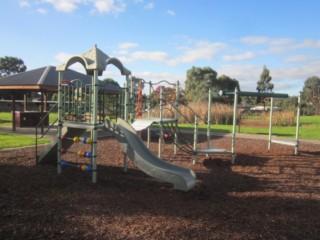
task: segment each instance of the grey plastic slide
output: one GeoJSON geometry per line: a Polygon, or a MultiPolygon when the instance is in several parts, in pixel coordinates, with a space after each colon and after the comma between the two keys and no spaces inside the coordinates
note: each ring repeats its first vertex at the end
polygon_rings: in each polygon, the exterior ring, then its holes
{"type": "Polygon", "coordinates": [[[160,159],[147,148],[142,140],[136,133],[134,129],[126,122],[119,117],[115,126],[109,121],[106,122],[106,127],[113,131],[122,148],[124,152],[133,162],[137,167],[147,174],[162,181],[167,182],[173,184],[175,189],[184,191],[188,191],[194,187],[196,182],[196,175],[194,171],[190,169],[172,164],[160,159]]]}

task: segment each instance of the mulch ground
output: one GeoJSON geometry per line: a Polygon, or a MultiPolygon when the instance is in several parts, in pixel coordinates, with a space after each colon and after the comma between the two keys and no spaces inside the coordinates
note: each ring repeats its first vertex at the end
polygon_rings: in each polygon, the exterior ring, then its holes
{"type": "MultiPolygon", "coordinates": [[[[160,182],[146,175],[129,163],[129,172],[123,173],[122,163],[123,157],[118,144],[113,137],[98,139],[98,182],[92,185],[90,173],[80,171],[75,168],[65,168],[61,175],[57,175],[56,165],[35,165],[35,155],[34,148],[25,148],[0,152],[0,239],[247,239],[320,239],[320,145],[305,143],[300,144],[300,154],[296,157],[292,147],[281,145],[273,145],[272,150],[267,151],[267,140],[237,139],[237,153],[235,166],[230,164],[230,156],[218,155],[209,157],[199,156],[197,164],[192,165],[192,157],[182,152],[174,156],[172,143],[166,144],[163,150],[163,157],[166,161],[191,168],[197,173],[197,183],[194,189],[188,192],[175,191],[170,184],[160,182]]],[[[78,143],[69,150],[75,152],[64,155],[67,160],[77,159],[84,162],[84,158],[74,157],[79,148],[86,150],[88,146],[78,143]]],[[[230,149],[231,139],[227,137],[213,138],[214,146],[230,149]]],[[[152,151],[156,151],[158,143],[152,142],[152,151]]],[[[204,138],[200,137],[201,144],[205,145],[204,138]]]]}

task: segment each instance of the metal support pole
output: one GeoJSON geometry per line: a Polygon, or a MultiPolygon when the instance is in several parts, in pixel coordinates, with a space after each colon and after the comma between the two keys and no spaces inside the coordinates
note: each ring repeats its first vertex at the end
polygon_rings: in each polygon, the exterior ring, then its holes
{"type": "Polygon", "coordinates": [[[297,112],[296,129],[296,136],[295,141],[296,139],[295,151],[295,155],[298,155],[299,140],[299,136],[300,120],[301,104],[301,93],[299,93],[298,100],[297,112]]]}
{"type": "Polygon", "coordinates": [[[161,85],[160,88],[160,119],[159,136],[158,153],[158,157],[161,158],[162,145],[163,137],[163,125],[162,121],[163,117],[163,89],[161,85]]]}
{"type": "Polygon", "coordinates": [[[197,156],[196,154],[197,150],[198,134],[198,117],[196,113],[195,115],[194,130],[194,136],[193,149],[194,153],[193,158],[193,163],[194,165],[197,161],[197,156]]]}
{"type": "Polygon", "coordinates": [[[211,97],[212,93],[212,92],[211,88],[209,88],[208,99],[208,111],[207,128],[207,146],[208,150],[210,148],[211,134],[211,109],[212,95],[211,97]]]}
{"type": "Polygon", "coordinates": [[[233,118],[233,123],[232,140],[232,147],[231,151],[232,155],[231,163],[234,164],[235,160],[235,156],[236,138],[236,130],[237,118],[237,114],[238,96],[238,90],[239,89],[235,88],[234,95],[234,101],[233,118]]]}
{"type": "Polygon", "coordinates": [[[128,98],[129,100],[128,93],[128,81],[127,79],[127,83],[124,84],[125,91],[124,104],[125,105],[124,108],[124,119],[127,123],[128,119],[128,106],[129,102],[128,98]]]}
{"type": "Polygon", "coordinates": [[[126,172],[128,171],[128,158],[127,154],[124,153],[124,156],[123,161],[124,167],[123,171],[126,172]]]}
{"type": "MultiPolygon", "coordinates": [[[[149,82],[149,93],[147,105],[148,110],[147,117],[148,115],[148,119],[150,119],[151,105],[151,84],[152,84],[150,80],[149,82]]],[[[147,129],[147,145],[148,149],[150,149],[151,135],[151,130],[150,125],[147,129]]]]}
{"type": "Polygon", "coordinates": [[[58,74],[58,134],[57,154],[57,170],[58,174],[61,174],[62,170],[61,163],[61,158],[62,140],[62,122],[63,124],[62,117],[62,103],[63,105],[62,96],[62,89],[61,82],[63,79],[63,72],[59,71],[58,74]]]}
{"type": "MultiPolygon", "coordinates": [[[[179,112],[178,109],[179,105],[180,91],[179,93],[180,89],[179,91],[180,86],[179,81],[177,81],[176,88],[176,93],[175,110],[175,120],[178,125],[179,112]]],[[[177,143],[178,141],[178,135],[175,131],[174,138],[174,142],[177,143]]],[[[177,152],[177,144],[174,144],[174,153],[176,156],[177,152]]]]}
{"type": "Polygon", "coordinates": [[[274,102],[274,98],[271,98],[270,114],[269,119],[270,117],[269,122],[269,133],[268,146],[268,150],[272,149],[271,148],[272,140],[272,124],[273,110],[274,102]]]}
{"type": "Polygon", "coordinates": [[[97,132],[97,118],[98,98],[98,69],[94,70],[94,75],[92,81],[93,81],[92,86],[93,84],[93,101],[92,122],[91,122],[94,126],[94,128],[92,132],[92,176],[92,182],[96,184],[97,178],[97,132]]]}
{"type": "Polygon", "coordinates": [[[133,109],[132,105],[133,107],[134,91],[134,83],[132,77],[128,78],[130,79],[130,88],[129,99],[131,107],[130,110],[130,115],[129,113],[130,117],[130,122],[131,124],[134,119],[135,113],[134,114],[133,109]]]}

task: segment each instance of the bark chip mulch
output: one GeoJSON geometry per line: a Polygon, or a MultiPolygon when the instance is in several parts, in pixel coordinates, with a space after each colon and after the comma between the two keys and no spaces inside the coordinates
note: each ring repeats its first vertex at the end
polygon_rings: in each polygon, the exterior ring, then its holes
{"type": "MultiPolygon", "coordinates": [[[[188,192],[175,191],[170,184],[160,182],[146,175],[129,162],[129,172],[123,173],[123,156],[116,140],[111,137],[98,139],[98,183],[91,184],[91,174],[70,167],[64,168],[62,175],[57,175],[56,165],[35,165],[34,148],[28,148],[0,151],[0,239],[175,239],[291,239],[320,239],[320,145],[303,143],[300,146],[300,154],[295,157],[293,147],[274,144],[271,150],[267,150],[267,140],[237,139],[237,153],[235,166],[230,164],[230,156],[226,155],[199,156],[196,164],[192,165],[192,157],[180,151],[174,156],[172,143],[165,144],[163,151],[163,158],[172,163],[192,168],[197,173],[197,183],[194,189],[188,192]]],[[[76,152],[87,147],[80,143],[74,145],[65,156],[66,160],[83,162],[88,160],[76,156],[76,152]]],[[[231,139],[227,137],[216,137],[211,142],[217,147],[230,149],[231,139]]],[[[152,143],[151,149],[156,153],[157,145],[156,141],[152,143]]],[[[201,137],[199,147],[205,146],[205,139],[201,137]]]]}

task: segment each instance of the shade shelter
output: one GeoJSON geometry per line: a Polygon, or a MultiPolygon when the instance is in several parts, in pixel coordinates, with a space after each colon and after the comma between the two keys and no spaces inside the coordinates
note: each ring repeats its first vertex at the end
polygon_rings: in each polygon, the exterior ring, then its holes
{"type": "MultiPolygon", "coordinates": [[[[46,108],[47,104],[47,93],[58,93],[58,73],[55,66],[47,66],[36,69],[20,73],[13,75],[0,78],[0,91],[5,91],[10,92],[11,97],[12,101],[11,107],[13,119],[12,124],[12,130],[15,131],[16,129],[16,124],[19,119],[16,119],[22,114],[16,112],[16,96],[19,94],[24,94],[24,107],[23,114],[28,115],[35,116],[43,116],[47,110],[46,108]],[[36,92],[40,93],[40,97],[41,101],[40,108],[38,112],[28,112],[28,105],[26,93],[29,92],[36,92]]],[[[91,77],[87,75],[78,72],[71,69],[67,69],[64,74],[64,79],[69,80],[78,79],[84,82],[91,82],[91,77]]],[[[112,93],[119,93],[119,88],[111,84],[108,84],[106,88],[112,93]]]]}

